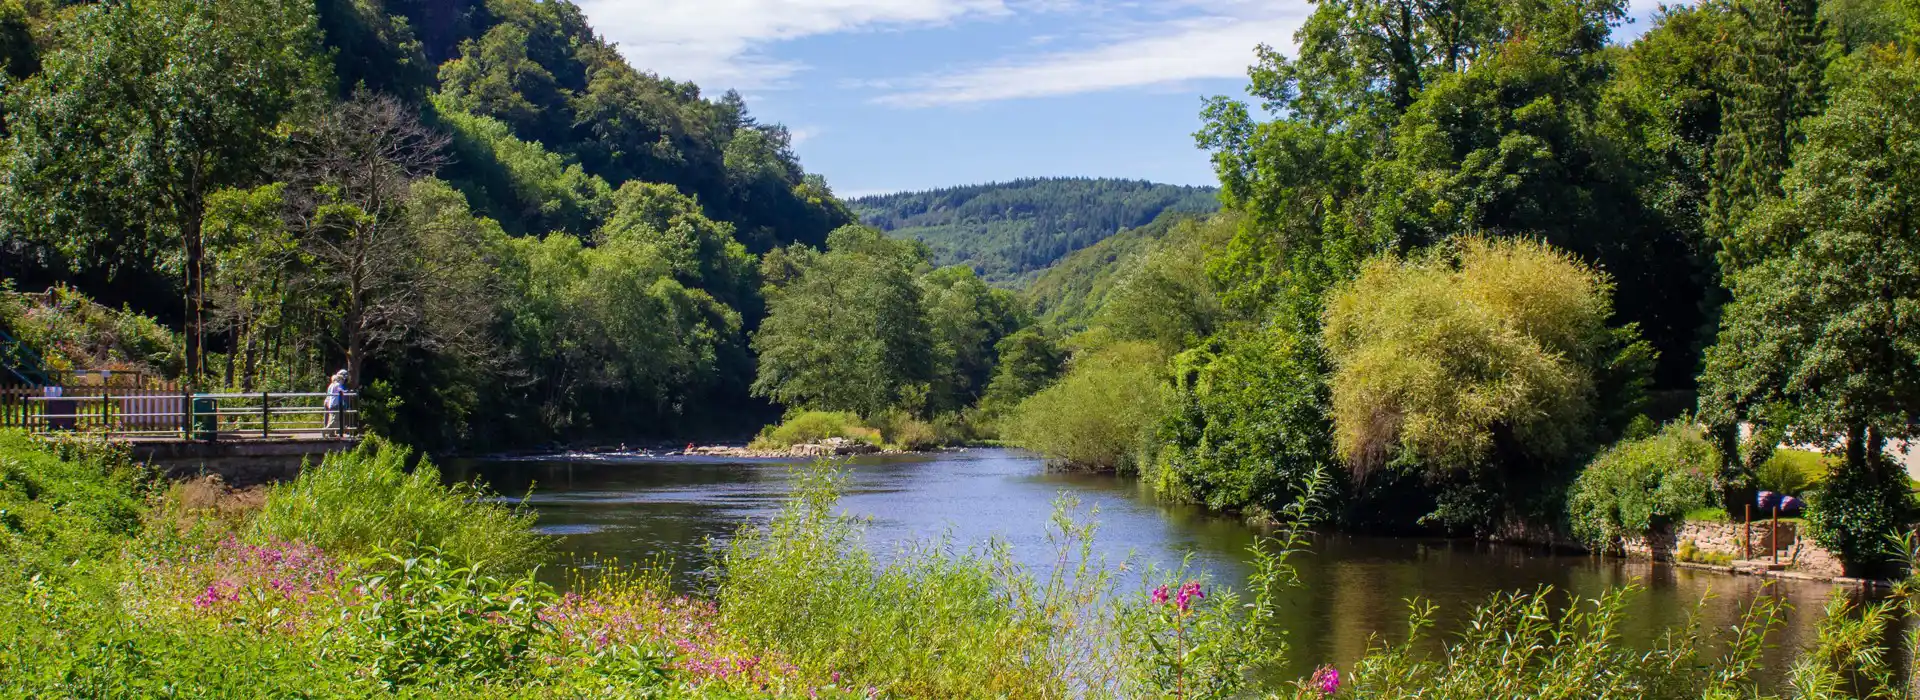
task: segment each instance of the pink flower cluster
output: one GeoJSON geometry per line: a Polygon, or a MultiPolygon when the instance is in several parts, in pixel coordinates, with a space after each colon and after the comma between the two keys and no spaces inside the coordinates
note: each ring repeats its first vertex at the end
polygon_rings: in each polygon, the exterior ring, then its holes
{"type": "Polygon", "coordinates": [[[1162,585],[1154,589],[1151,594],[1151,601],[1156,605],[1167,604],[1171,600],[1177,609],[1183,613],[1188,612],[1194,601],[1203,600],[1205,595],[1200,583],[1196,581],[1190,581],[1180,586],[1177,590],[1170,589],[1168,585],[1162,585]]]}
{"type": "Polygon", "coordinates": [[[194,610],[220,612],[230,606],[251,600],[269,603],[281,608],[296,607],[317,595],[334,590],[341,574],[341,568],[319,548],[304,543],[275,541],[262,545],[249,545],[231,537],[219,543],[207,556],[163,563],[149,568],[156,576],[183,584],[193,595],[189,602],[194,610]]]}
{"type": "Polygon", "coordinates": [[[792,677],[797,671],[796,667],[760,656],[730,649],[718,628],[718,609],[713,603],[676,596],[665,596],[651,592],[638,592],[621,595],[590,598],[571,592],[540,614],[563,638],[598,650],[614,644],[664,646],[674,655],[670,666],[691,676],[695,683],[728,679],[762,685],[780,677],[792,677]]]}
{"type": "Polygon", "coordinates": [[[1324,695],[1333,695],[1338,692],[1341,681],[1341,674],[1335,667],[1328,665],[1318,669],[1309,681],[1310,685],[1320,690],[1324,695]]]}

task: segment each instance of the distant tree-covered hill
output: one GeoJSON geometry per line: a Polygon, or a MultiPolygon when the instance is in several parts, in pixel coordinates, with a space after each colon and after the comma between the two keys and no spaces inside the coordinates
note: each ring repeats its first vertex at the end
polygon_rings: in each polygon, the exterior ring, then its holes
{"type": "Polygon", "coordinates": [[[928,244],[938,265],[968,264],[991,283],[1018,286],[1070,253],[1090,246],[1124,230],[1144,226],[1166,212],[1208,213],[1219,208],[1214,188],[1166,185],[1136,180],[1077,178],[1037,178],[998,183],[864,197],[850,202],[856,217],[897,237],[918,239],[928,244]]]}

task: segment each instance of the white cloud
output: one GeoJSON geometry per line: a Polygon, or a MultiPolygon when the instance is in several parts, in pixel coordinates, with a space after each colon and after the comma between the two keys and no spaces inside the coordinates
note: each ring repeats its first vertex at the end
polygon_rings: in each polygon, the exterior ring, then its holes
{"type": "Polygon", "coordinates": [[[692,80],[711,90],[729,87],[745,90],[776,85],[805,68],[803,64],[775,59],[762,51],[767,44],[814,35],[866,30],[944,24],[967,16],[1004,14],[1009,11],[1002,0],[586,0],[580,5],[600,34],[619,44],[623,54],[638,68],[681,80],[692,80]]]}
{"type": "Polygon", "coordinates": [[[1200,79],[1243,77],[1254,56],[1253,48],[1261,43],[1290,48],[1293,34],[1313,7],[1304,1],[1283,10],[1251,15],[1212,14],[1151,24],[1145,30],[1086,49],[1054,52],[1027,58],[909,80],[912,87],[874,98],[877,103],[900,107],[923,107],[1085,93],[1146,86],[1159,86],[1200,79]]]}
{"type": "Polygon", "coordinates": [[[790,144],[794,146],[798,146],[826,132],[825,127],[811,126],[790,127],[788,134],[790,144]]]}

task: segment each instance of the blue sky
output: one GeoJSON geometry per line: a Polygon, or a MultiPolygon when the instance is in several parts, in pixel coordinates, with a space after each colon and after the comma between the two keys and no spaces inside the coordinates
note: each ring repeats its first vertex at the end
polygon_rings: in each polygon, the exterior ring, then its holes
{"type": "MultiPolygon", "coordinates": [[[[1242,95],[1245,71],[1259,42],[1292,51],[1292,34],[1313,6],[1298,0],[578,0],[600,34],[617,43],[635,66],[673,78],[697,81],[710,95],[738,88],[759,118],[788,125],[808,171],[824,174],[838,193],[847,196],[1040,176],[1071,175],[1139,178],[1178,184],[1215,184],[1206,154],[1192,144],[1203,97],[1217,94],[1242,95]]],[[[1637,0],[1634,14],[1645,18],[1653,4],[1637,0]]],[[[1623,31],[1637,35],[1645,19],[1623,31]]]]}

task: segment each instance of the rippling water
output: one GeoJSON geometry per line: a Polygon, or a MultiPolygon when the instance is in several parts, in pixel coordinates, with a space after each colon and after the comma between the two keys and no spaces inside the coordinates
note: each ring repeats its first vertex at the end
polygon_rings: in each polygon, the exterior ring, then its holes
{"type": "MultiPolygon", "coordinates": [[[[1784,595],[1793,606],[1767,666],[1782,672],[1796,649],[1811,642],[1823,602],[1837,590],[1830,584],[1759,579],[1513,546],[1451,540],[1329,535],[1316,537],[1310,551],[1294,560],[1305,585],[1285,597],[1278,621],[1290,635],[1292,670],[1304,674],[1321,663],[1349,664],[1380,634],[1395,640],[1405,635],[1408,599],[1422,597],[1439,605],[1438,632],[1456,630],[1472,607],[1498,592],[1550,587],[1582,596],[1596,596],[1611,586],[1635,584],[1644,589],[1630,600],[1623,632],[1629,644],[1650,645],[1666,628],[1682,624],[1704,596],[1707,629],[1725,629],[1757,595],[1784,595]]],[[[1097,513],[1096,549],[1117,565],[1173,567],[1185,559],[1220,582],[1237,583],[1246,575],[1246,548],[1258,533],[1237,520],[1157,502],[1130,480],[1107,476],[1048,473],[1038,461],[1016,451],[975,450],[924,456],[863,458],[850,464],[844,511],[871,518],[870,543],[882,553],[903,542],[945,537],[962,549],[999,537],[1024,564],[1043,570],[1052,560],[1046,532],[1054,500],[1065,493],[1097,513]]],[[[679,573],[675,584],[692,590],[704,587],[711,558],[708,541],[725,541],[741,524],[770,516],[790,491],[794,462],[617,455],[561,455],[546,457],[455,462],[447,470],[451,479],[481,478],[509,497],[524,494],[539,514],[540,528],[559,537],[558,569],[600,557],[640,563],[670,557],[679,573]]]]}

